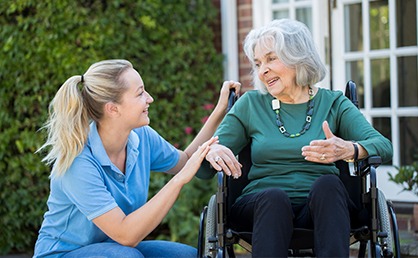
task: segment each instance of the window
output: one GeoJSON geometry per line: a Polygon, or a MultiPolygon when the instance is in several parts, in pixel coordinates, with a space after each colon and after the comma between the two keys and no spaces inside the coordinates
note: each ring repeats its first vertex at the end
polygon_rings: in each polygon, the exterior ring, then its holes
{"type": "Polygon", "coordinates": [[[418,160],[418,106],[418,55],[417,32],[417,0],[338,0],[332,14],[333,18],[333,27],[332,31],[333,43],[333,67],[332,82],[343,90],[345,81],[351,79],[355,81],[358,87],[360,107],[363,113],[376,129],[392,141],[394,149],[393,165],[408,165],[418,160]]]}
{"type": "Polygon", "coordinates": [[[312,23],[313,25],[312,16],[312,0],[272,0],[272,18],[277,19],[286,18],[295,19],[304,23],[309,27],[312,32],[312,23]]]}
{"type": "Polygon", "coordinates": [[[319,86],[326,87],[330,84],[333,90],[344,90],[348,79],[354,80],[358,86],[359,104],[362,112],[372,125],[393,142],[394,150],[394,156],[391,165],[407,165],[418,159],[418,93],[418,43],[417,0],[267,0],[258,0],[253,2],[254,27],[263,25],[272,19],[289,18],[304,22],[311,30],[319,52],[330,72],[330,78],[326,78],[319,86]]]}

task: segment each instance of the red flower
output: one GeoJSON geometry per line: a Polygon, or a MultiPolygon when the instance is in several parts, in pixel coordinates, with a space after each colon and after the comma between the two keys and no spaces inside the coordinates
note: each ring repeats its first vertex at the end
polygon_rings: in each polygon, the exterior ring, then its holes
{"type": "Polygon", "coordinates": [[[208,104],[204,104],[203,107],[204,110],[212,110],[214,108],[214,104],[210,103],[206,103],[208,104]]]}
{"type": "Polygon", "coordinates": [[[186,134],[186,135],[190,135],[193,131],[193,128],[191,127],[186,127],[184,130],[186,134]]]}
{"type": "Polygon", "coordinates": [[[202,124],[205,124],[208,119],[208,116],[206,116],[202,118],[201,121],[202,124]]]}

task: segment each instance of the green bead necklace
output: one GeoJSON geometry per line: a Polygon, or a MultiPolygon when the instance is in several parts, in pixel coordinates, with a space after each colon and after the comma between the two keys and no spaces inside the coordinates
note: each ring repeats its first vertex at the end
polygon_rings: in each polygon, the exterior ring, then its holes
{"type": "Polygon", "coordinates": [[[284,125],[285,124],[281,121],[280,110],[280,104],[279,100],[275,99],[272,102],[272,107],[276,114],[276,123],[278,127],[280,132],[285,136],[291,138],[299,137],[300,136],[304,134],[310,127],[313,113],[314,103],[313,95],[314,95],[313,89],[309,86],[309,90],[308,92],[309,96],[309,100],[307,104],[307,109],[305,123],[301,131],[297,133],[293,134],[288,133],[284,125]]]}

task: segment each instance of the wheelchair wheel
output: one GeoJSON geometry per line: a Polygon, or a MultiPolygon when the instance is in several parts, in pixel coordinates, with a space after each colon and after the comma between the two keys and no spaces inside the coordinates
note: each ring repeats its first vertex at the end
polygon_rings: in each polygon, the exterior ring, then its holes
{"type": "Polygon", "coordinates": [[[212,239],[216,239],[216,222],[217,224],[216,215],[216,208],[217,204],[216,199],[216,195],[212,195],[209,201],[206,219],[205,237],[204,246],[204,257],[213,257],[212,253],[216,250],[216,242],[211,242],[208,240],[212,239]]]}
{"type": "Polygon", "coordinates": [[[380,238],[379,241],[383,251],[383,257],[393,257],[394,251],[394,247],[393,230],[392,228],[390,214],[388,208],[388,204],[384,195],[382,191],[378,189],[378,214],[379,228],[380,232],[384,232],[388,234],[386,238],[380,238]]]}

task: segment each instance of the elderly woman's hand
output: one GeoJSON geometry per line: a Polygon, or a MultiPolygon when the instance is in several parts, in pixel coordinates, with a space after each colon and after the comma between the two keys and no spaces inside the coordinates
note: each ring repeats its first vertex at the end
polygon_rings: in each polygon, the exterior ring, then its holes
{"type": "Polygon", "coordinates": [[[223,170],[226,175],[231,176],[237,178],[241,176],[241,169],[242,165],[238,161],[232,151],[228,148],[220,144],[214,143],[211,147],[209,151],[206,156],[206,160],[211,164],[213,168],[219,171],[223,170]]]}
{"type": "Polygon", "coordinates": [[[329,163],[334,162],[340,160],[348,159],[352,159],[354,155],[354,149],[352,141],[346,141],[334,135],[331,131],[327,122],[328,121],[324,121],[322,126],[325,134],[326,138],[325,140],[317,140],[311,141],[309,146],[304,146],[302,149],[302,155],[305,156],[305,160],[320,163],[329,163]]]}

